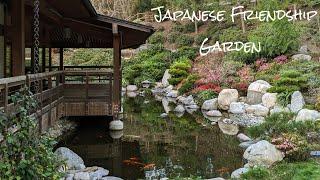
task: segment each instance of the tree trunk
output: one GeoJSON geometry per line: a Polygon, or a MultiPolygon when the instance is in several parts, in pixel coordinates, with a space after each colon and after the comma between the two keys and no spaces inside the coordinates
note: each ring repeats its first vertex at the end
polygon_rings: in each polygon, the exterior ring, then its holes
{"type": "Polygon", "coordinates": [[[195,33],[198,34],[198,23],[196,19],[195,24],[195,33]]]}

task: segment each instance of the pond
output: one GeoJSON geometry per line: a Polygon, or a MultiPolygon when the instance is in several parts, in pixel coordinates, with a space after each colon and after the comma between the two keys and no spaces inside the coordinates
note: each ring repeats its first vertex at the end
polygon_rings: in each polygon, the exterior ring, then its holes
{"type": "Polygon", "coordinates": [[[125,99],[123,103],[124,109],[124,130],[120,132],[110,132],[106,126],[106,120],[100,121],[87,119],[82,121],[78,121],[80,125],[78,129],[59,143],[59,146],[64,146],[69,148],[82,157],[85,162],[86,166],[100,166],[109,170],[112,175],[120,177],[124,179],[148,179],[148,177],[153,176],[172,178],[185,177],[198,177],[205,178],[222,177],[229,178],[232,171],[243,166],[243,160],[242,158],[243,150],[238,146],[239,142],[235,136],[226,135],[219,129],[218,125],[212,125],[202,116],[196,113],[192,115],[187,113],[180,117],[170,113],[166,118],[159,117],[164,111],[162,103],[151,98],[149,99],[137,97],[133,99],[125,99]]]}

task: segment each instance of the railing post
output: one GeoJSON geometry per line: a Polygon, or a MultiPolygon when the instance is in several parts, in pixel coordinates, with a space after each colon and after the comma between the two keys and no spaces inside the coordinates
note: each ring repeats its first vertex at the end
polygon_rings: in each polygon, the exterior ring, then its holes
{"type": "Polygon", "coordinates": [[[4,90],[5,88],[4,97],[4,112],[7,113],[8,113],[8,97],[9,99],[8,95],[9,97],[8,90],[8,85],[6,82],[5,86],[4,90]]]}

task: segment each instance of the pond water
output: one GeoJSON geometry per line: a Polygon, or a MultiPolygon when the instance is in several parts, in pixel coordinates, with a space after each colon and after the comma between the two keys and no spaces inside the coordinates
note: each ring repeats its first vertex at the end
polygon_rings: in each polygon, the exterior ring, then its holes
{"type": "Polygon", "coordinates": [[[204,178],[223,177],[229,178],[232,171],[243,166],[243,161],[242,157],[243,151],[238,145],[239,143],[235,136],[226,135],[219,129],[218,125],[212,125],[200,115],[196,113],[192,115],[186,113],[181,117],[171,114],[166,118],[159,117],[164,111],[162,103],[154,100],[137,97],[133,99],[125,99],[123,104],[124,108],[124,130],[121,132],[109,132],[106,120],[98,121],[95,119],[87,119],[78,121],[80,125],[78,129],[59,143],[59,146],[64,146],[69,148],[78,154],[85,162],[86,166],[100,166],[109,170],[112,175],[120,177],[130,180],[137,179],[147,179],[151,176],[174,178],[181,177],[200,177],[204,178]]]}

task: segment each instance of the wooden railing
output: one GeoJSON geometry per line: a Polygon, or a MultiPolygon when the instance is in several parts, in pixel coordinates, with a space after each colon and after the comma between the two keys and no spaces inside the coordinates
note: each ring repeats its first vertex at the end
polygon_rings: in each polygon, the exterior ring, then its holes
{"type": "Polygon", "coordinates": [[[14,113],[14,107],[9,98],[11,95],[17,92],[22,88],[26,86],[34,93],[34,97],[39,101],[39,105],[41,108],[41,116],[48,111],[50,111],[53,103],[62,101],[66,104],[65,115],[68,116],[80,116],[93,114],[99,114],[112,115],[112,95],[113,73],[109,68],[105,70],[75,70],[55,71],[43,73],[0,79],[0,111],[4,111],[6,113],[14,113]],[[89,106],[96,106],[91,102],[100,102],[104,104],[104,112],[96,112],[89,106]],[[77,110],[72,107],[70,107],[76,103],[82,103],[85,108],[77,110]],[[75,110],[68,110],[68,107],[72,109],[75,110]]]}

